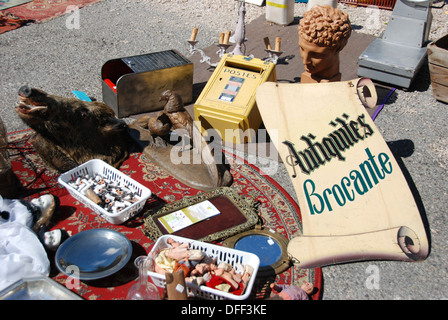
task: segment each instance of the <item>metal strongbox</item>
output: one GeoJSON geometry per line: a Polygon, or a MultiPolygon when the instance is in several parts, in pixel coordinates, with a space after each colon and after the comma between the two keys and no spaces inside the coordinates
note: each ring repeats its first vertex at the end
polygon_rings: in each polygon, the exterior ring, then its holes
{"type": "Polygon", "coordinates": [[[193,79],[193,63],[187,59],[176,50],[163,51],[140,55],[109,60],[103,66],[101,70],[103,101],[113,109],[118,117],[123,117],[162,109],[164,104],[159,99],[162,92],[167,89],[175,91],[181,95],[184,103],[189,103],[192,101],[193,79]]]}

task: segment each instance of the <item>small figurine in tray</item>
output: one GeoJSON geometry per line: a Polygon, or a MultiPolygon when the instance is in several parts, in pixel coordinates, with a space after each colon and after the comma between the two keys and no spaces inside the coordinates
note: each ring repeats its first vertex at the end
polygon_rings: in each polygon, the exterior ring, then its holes
{"type": "Polygon", "coordinates": [[[215,257],[208,256],[198,249],[191,249],[189,242],[181,243],[169,238],[168,240],[170,248],[162,249],[155,259],[155,272],[162,274],[171,273],[181,270],[184,272],[185,280],[198,286],[202,285],[237,295],[241,295],[244,291],[253,273],[253,268],[249,265],[244,265],[238,264],[234,266],[225,262],[217,263],[215,257]]]}

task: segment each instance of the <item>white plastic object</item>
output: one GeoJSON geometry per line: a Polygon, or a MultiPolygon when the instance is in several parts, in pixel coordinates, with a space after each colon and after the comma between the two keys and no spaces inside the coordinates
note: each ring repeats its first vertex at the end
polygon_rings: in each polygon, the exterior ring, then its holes
{"type": "Polygon", "coordinates": [[[78,200],[112,224],[122,224],[136,215],[143,207],[147,199],[151,196],[152,192],[147,188],[128,176],[101,160],[97,159],[92,159],[79,166],[60,175],[57,182],[68,190],[71,196],[78,200]],[[116,213],[112,213],[107,211],[89,199],[70,185],[69,182],[74,181],[79,177],[83,177],[87,175],[94,177],[97,173],[104,178],[120,184],[127,187],[137,196],[138,200],[130,206],[116,213]]]}
{"type": "MultiPolygon", "coordinates": [[[[216,264],[223,262],[230,264],[235,268],[237,264],[248,265],[253,268],[253,272],[247,285],[242,295],[236,295],[216,289],[210,288],[205,285],[198,286],[190,282],[186,282],[187,290],[187,294],[200,298],[210,300],[246,300],[250,296],[260,264],[260,259],[255,254],[222,246],[199,241],[173,235],[162,235],[156,242],[149,254],[157,255],[164,249],[171,248],[167,241],[170,238],[177,242],[184,243],[188,242],[190,244],[189,248],[195,250],[200,250],[208,257],[216,258],[216,264]]],[[[164,289],[166,285],[166,280],[165,275],[157,273],[153,271],[148,272],[154,284],[164,289]]]]}
{"type": "Polygon", "coordinates": [[[294,10],[295,0],[266,0],[266,20],[280,25],[288,25],[293,22],[294,18],[294,10]]]}

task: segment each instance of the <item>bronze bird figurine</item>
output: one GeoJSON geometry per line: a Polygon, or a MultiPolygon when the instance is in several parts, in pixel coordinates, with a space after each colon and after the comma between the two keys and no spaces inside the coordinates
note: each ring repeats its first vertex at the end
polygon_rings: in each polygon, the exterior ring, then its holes
{"type": "Polygon", "coordinates": [[[143,127],[147,125],[154,142],[153,146],[160,147],[169,148],[171,144],[162,144],[160,140],[166,141],[166,136],[170,135],[171,142],[171,134],[176,131],[177,136],[181,137],[181,145],[177,144],[172,149],[184,152],[199,154],[201,160],[206,166],[212,180],[216,182],[216,186],[228,186],[232,183],[233,178],[228,169],[226,164],[217,164],[214,155],[214,151],[202,135],[201,131],[196,125],[189,113],[185,108],[181,96],[177,93],[170,90],[164,90],[160,97],[160,101],[166,101],[163,110],[159,112],[157,116],[153,118],[149,118],[144,116],[137,121],[143,127]]]}
{"type": "Polygon", "coordinates": [[[154,134],[158,136],[164,136],[169,134],[171,130],[172,125],[167,115],[166,115],[163,111],[158,113],[157,117],[152,117],[148,119],[148,128],[152,134],[154,134]]]}
{"type": "Polygon", "coordinates": [[[166,100],[163,112],[168,118],[171,124],[171,130],[176,132],[176,134],[180,136],[182,140],[182,149],[186,150],[193,147],[193,126],[194,128],[193,120],[189,113],[185,108],[181,96],[177,93],[170,90],[166,90],[162,92],[160,97],[160,101],[166,100]]]}
{"type": "Polygon", "coordinates": [[[160,100],[167,100],[163,110],[164,114],[168,116],[172,126],[172,130],[180,129],[184,129],[188,135],[190,141],[193,137],[193,120],[188,111],[184,107],[184,105],[181,96],[177,93],[170,90],[166,90],[160,95],[160,100]]]}

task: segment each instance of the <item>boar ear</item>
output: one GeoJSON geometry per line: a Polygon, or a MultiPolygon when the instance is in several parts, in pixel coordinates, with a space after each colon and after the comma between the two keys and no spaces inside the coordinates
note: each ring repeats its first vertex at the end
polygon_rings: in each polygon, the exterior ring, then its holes
{"type": "Polygon", "coordinates": [[[109,133],[113,133],[126,131],[128,127],[124,120],[118,119],[111,118],[113,119],[108,119],[105,123],[103,127],[103,131],[105,134],[109,133]]]}
{"type": "Polygon", "coordinates": [[[99,101],[93,101],[87,103],[95,107],[93,108],[99,115],[103,116],[114,117],[115,115],[115,113],[111,107],[104,103],[99,101]]]}

